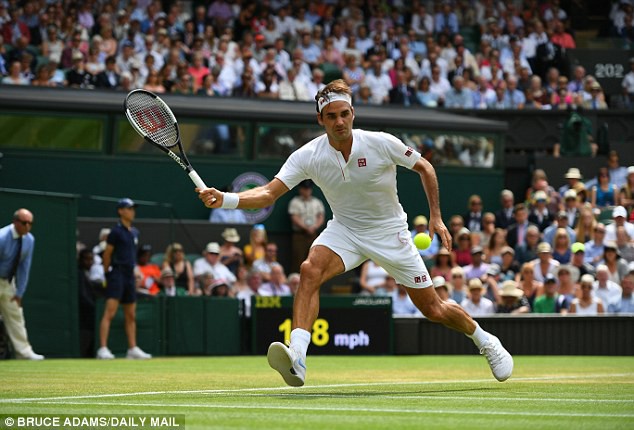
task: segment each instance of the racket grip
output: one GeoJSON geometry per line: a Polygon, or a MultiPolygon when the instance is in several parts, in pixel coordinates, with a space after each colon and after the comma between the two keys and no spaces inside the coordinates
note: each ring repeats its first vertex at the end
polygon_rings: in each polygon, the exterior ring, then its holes
{"type": "Polygon", "coordinates": [[[204,182],[200,177],[195,170],[191,170],[188,174],[190,178],[196,186],[200,189],[204,189],[208,188],[204,182]]]}

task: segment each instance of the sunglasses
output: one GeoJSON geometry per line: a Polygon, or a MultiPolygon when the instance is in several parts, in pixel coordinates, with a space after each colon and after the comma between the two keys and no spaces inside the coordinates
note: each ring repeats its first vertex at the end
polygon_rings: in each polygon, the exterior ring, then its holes
{"type": "Polygon", "coordinates": [[[24,226],[31,225],[33,225],[33,221],[28,221],[18,220],[18,222],[24,226]]]}

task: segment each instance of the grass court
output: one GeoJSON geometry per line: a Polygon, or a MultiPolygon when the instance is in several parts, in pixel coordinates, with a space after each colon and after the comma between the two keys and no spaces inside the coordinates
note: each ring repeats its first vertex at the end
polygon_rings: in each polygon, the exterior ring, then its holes
{"type": "Polygon", "coordinates": [[[10,360],[0,363],[0,414],[185,414],[187,429],[485,429],[634,429],[634,357],[554,357],[524,356],[515,357],[515,375],[505,383],[495,382],[483,357],[474,356],[388,356],[372,357],[308,356],[307,386],[300,388],[286,387],[278,374],[269,368],[265,356],[164,358],[141,361],[118,359],[112,361],[51,359],[40,362],[10,360]]]}

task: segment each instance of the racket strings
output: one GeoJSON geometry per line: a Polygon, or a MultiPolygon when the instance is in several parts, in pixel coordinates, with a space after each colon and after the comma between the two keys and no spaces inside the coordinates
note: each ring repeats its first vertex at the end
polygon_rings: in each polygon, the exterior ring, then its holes
{"type": "Polygon", "coordinates": [[[130,112],[131,118],[140,129],[152,140],[158,144],[167,147],[171,147],[177,144],[178,140],[178,132],[174,124],[173,114],[159,101],[152,97],[142,94],[136,94],[129,98],[127,107],[130,112]]]}

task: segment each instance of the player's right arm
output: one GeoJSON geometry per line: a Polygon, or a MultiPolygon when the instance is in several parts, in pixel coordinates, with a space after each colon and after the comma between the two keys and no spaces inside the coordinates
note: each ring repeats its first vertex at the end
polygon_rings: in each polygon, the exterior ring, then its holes
{"type": "MultiPolygon", "coordinates": [[[[237,193],[239,199],[237,208],[242,209],[254,209],[267,207],[272,205],[275,201],[289,190],[283,182],[276,178],[265,185],[237,193]]],[[[202,190],[197,189],[200,198],[208,208],[218,208],[223,206],[224,200],[224,193],[214,188],[209,188],[202,190]]]]}

